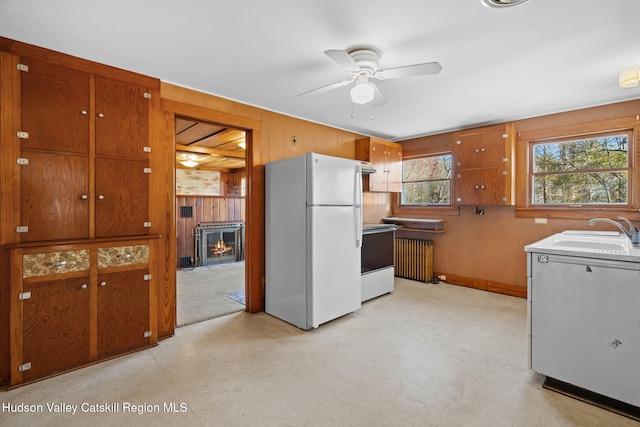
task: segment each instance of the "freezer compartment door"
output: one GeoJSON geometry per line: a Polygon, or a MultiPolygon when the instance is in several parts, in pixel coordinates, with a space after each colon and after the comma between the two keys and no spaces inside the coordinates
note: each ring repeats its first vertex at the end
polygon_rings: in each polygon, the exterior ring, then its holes
{"type": "Polygon", "coordinates": [[[310,245],[307,263],[309,267],[308,293],[312,296],[308,301],[308,326],[315,328],[321,324],[357,310],[361,307],[361,290],[359,238],[355,224],[359,214],[357,208],[348,207],[311,207],[307,209],[308,220],[310,225],[308,229],[310,245]]]}
{"type": "Polygon", "coordinates": [[[361,183],[360,162],[353,160],[322,155],[310,152],[307,156],[307,169],[310,173],[307,183],[307,205],[354,205],[361,204],[361,183]]]}

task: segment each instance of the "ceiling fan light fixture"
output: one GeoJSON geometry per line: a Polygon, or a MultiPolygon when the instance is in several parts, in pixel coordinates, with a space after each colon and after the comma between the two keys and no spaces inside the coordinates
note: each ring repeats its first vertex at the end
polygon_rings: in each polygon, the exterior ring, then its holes
{"type": "Polygon", "coordinates": [[[366,82],[358,83],[350,90],[351,99],[354,103],[361,104],[365,104],[373,101],[375,93],[373,86],[366,82]]]}
{"type": "Polygon", "coordinates": [[[481,0],[484,5],[495,8],[508,7],[513,6],[524,3],[525,2],[529,0],[481,0]]]}
{"type": "Polygon", "coordinates": [[[640,73],[638,66],[624,71],[619,74],[619,86],[622,88],[628,88],[637,87],[639,83],[640,73]]]}

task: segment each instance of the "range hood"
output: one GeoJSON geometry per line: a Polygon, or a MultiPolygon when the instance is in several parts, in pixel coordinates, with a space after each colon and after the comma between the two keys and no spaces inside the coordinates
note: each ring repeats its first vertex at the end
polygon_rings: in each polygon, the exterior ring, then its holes
{"type": "Polygon", "coordinates": [[[367,161],[361,161],[361,166],[362,174],[368,174],[375,173],[376,171],[371,163],[367,161]]]}

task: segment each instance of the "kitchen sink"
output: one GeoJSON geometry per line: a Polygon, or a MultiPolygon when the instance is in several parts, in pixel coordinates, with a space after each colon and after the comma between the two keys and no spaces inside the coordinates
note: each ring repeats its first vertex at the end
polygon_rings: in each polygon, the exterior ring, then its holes
{"type": "Polygon", "coordinates": [[[640,248],[636,248],[632,246],[630,240],[625,236],[617,232],[608,233],[595,231],[590,232],[586,230],[566,230],[566,231],[552,235],[540,241],[530,244],[525,247],[525,251],[543,251],[549,253],[560,255],[607,259],[622,261],[640,262],[640,248]]]}
{"type": "Polygon", "coordinates": [[[593,249],[607,251],[623,251],[627,248],[621,244],[597,241],[581,240],[558,240],[551,245],[555,246],[564,247],[578,249],[593,249]]]}

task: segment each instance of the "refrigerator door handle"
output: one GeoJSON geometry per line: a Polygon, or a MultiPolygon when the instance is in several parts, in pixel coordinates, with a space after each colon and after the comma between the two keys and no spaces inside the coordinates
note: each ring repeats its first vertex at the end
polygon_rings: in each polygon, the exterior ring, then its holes
{"type": "Polygon", "coordinates": [[[362,207],[363,200],[362,173],[361,169],[361,165],[356,165],[355,170],[355,177],[356,181],[354,199],[354,209],[358,210],[355,216],[356,223],[356,248],[362,248],[363,206],[362,207]]]}

